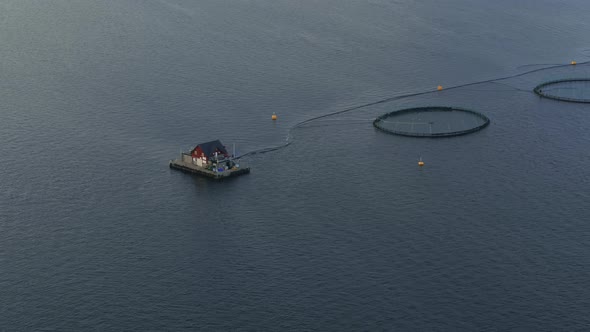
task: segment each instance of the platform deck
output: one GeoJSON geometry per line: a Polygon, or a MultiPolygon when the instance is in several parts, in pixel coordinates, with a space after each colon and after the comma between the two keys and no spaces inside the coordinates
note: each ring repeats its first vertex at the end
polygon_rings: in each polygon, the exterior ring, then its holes
{"type": "Polygon", "coordinates": [[[232,169],[221,172],[214,172],[205,168],[197,166],[193,164],[184,162],[178,159],[174,160],[171,160],[169,164],[170,168],[177,169],[186,172],[196,174],[217,180],[233,177],[250,173],[250,167],[245,167],[236,169],[232,169]]]}

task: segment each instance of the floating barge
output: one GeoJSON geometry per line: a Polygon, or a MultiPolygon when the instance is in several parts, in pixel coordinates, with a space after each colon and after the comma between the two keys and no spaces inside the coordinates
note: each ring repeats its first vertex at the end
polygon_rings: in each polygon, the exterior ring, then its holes
{"type": "Polygon", "coordinates": [[[170,160],[169,166],[172,168],[218,180],[250,173],[250,167],[241,167],[229,154],[226,149],[219,140],[203,143],[198,145],[188,153],[181,152],[180,159],[170,160]]]}

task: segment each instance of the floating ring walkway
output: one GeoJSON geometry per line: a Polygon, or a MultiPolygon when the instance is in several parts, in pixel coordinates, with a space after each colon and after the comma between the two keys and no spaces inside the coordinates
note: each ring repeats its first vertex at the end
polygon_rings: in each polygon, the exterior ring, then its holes
{"type": "Polygon", "coordinates": [[[490,122],[489,118],[482,114],[471,110],[453,107],[431,106],[433,107],[420,107],[404,109],[390,112],[380,116],[374,120],[373,125],[377,128],[388,133],[398,135],[416,137],[447,137],[463,135],[478,131],[486,127],[490,122]]]}
{"type": "Polygon", "coordinates": [[[538,95],[545,98],[568,102],[585,103],[590,103],[590,79],[586,78],[577,78],[575,79],[564,79],[546,82],[539,85],[534,88],[534,92],[538,95]]]}

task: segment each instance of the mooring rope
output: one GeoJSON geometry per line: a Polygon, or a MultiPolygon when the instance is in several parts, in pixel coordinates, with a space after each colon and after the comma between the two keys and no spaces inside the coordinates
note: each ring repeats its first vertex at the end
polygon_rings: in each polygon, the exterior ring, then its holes
{"type": "MultiPolygon", "coordinates": [[[[412,97],[424,95],[438,92],[440,91],[436,90],[430,90],[406,94],[385,98],[377,101],[371,102],[329,113],[313,117],[299,122],[289,128],[284,143],[276,146],[262,148],[248,152],[235,158],[237,159],[258,154],[262,154],[279,150],[289,146],[292,142],[291,137],[294,130],[306,124],[317,120],[350,112],[376,105],[390,102],[412,97]]],[[[509,84],[498,82],[504,80],[521,77],[530,74],[547,70],[572,66],[572,64],[552,64],[547,67],[533,69],[523,72],[511,75],[490,79],[468,83],[458,85],[447,88],[444,90],[450,90],[462,88],[480,84],[491,83],[495,83],[510,87],[516,90],[529,92],[529,91],[510,86],[509,84]]],[[[590,63],[590,60],[577,63],[578,66],[590,63]]]]}

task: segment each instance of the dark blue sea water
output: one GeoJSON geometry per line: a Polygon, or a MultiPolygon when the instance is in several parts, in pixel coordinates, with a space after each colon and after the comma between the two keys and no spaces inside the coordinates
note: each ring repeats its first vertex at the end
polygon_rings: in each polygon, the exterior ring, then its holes
{"type": "Polygon", "coordinates": [[[336,330],[483,330],[590,330],[590,106],[542,99],[530,92],[540,82],[570,77],[590,77],[590,4],[586,1],[411,1],[407,0],[335,1],[242,0],[79,1],[1,0],[0,15],[0,331],[27,331],[336,330]],[[421,139],[388,135],[372,127],[374,117],[396,109],[431,105],[452,106],[477,110],[492,119],[489,127],[471,135],[442,139],[421,139]],[[243,159],[252,167],[252,174],[218,183],[170,170],[167,161],[197,143],[220,138],[228,146],[235,142],[241,154],[283,144],[289,136],[290,146],[243,159]],[[308,119],[397,96],[435,90],[440,83],[445,90],[385,102],[297,125],[308,119]],[[544,69],[508,79],[456,88],[450,87],[544,69]],[[575,60],[579,65],[548,68],[575,60]],[[427,166],[416,166],[420,156],[427,166]]]}

